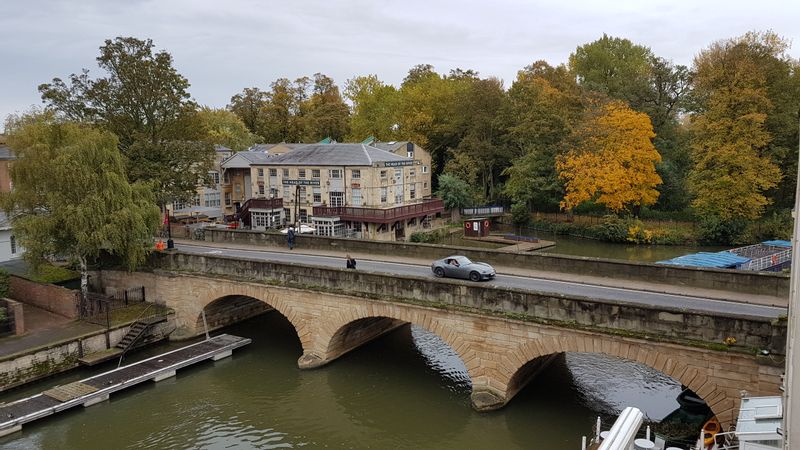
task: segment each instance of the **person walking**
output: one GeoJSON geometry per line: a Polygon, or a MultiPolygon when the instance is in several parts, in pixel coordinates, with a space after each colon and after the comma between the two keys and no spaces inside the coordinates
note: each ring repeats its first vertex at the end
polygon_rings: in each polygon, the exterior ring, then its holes
{"type": "Polygon", "coordinates": [[[346,256],[346,265],[347,269],[356,269],[356,260],[353,258],[348,254],[346,256]]]}
{"type": "Polygon", "coordinates": [[[288,231],[287,234],[287,241],[288,247],[291,251],[293,249],[295,242],[295,234],[294,227],[290,226],[288,231]]]}

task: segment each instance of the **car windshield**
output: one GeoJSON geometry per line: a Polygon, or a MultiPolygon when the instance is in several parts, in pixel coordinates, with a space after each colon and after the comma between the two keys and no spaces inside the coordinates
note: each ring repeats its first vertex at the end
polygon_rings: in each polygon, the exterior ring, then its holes
{"type": "Polygon", "coordinates": [[[472,263],[471,260],[466,257],[462,256],[452,258],[454,259],[458,262],[459,266],[464,266],[472,263]]]}

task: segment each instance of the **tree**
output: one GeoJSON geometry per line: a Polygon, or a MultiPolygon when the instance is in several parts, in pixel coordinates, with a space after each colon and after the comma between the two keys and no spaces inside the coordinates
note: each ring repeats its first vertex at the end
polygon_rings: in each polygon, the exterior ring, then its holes
{"type": "Polygon", "coordinates": [[[240,93],[232,96],[228,109],[239,117],[251,133],[263,136],[265,126],[265,112],[268,102],[268,94],[256,87],[246,88],[240,93]]]}
{"type": "Polygon", "coordinates": [[[305,116],[304,124],[305,130],[303,139],[312,142],[328,137],[338,141],[342,140],[349,133],[350,111],[343,99],[338,88],[332,79],[318,72],[314,77],[313,92],[310,97],[302,106],[305,116]]]}
{"type": "Polygon", "coordinates": [[[350,117],[350,133],[347,140],[359,142],[371,136],[381,141],[388,141],[395,140],[394,131],[394,126],[397,122],[396,114],[399,97],[397,89],[393,86],[385,84],[374,75],[354,77],[346,82],[344,92],[345,97],[349,99],[352,104],[352,113],[350,117]]]}
{"type": "Polygon", "coordinates": [[[740,38],[714,43],[695,58],[694,86],[701,110],[693,118],[692,158],[694,163],[689,179],[695,198],[692,205],[701,213],[723,223],[759,218],[770,201],[764,193],[776,186],[781,177],[780,169],[768,155],[772,137],[766,127],[767,117],[773,106],[769,97],[768,78],[762,69],[763,55],[779,53],[785,49],[785,43],[775,40],[775,36],[748,34],[740,38]]]}
{"type": "Polygon", "coordinates": [[[615,212],[652,204],[658,199],[658,191],[654,188],[662,182],[655,169],[655,164],[662,159],[651,142],[654,135],[649,118],[646,114],[634,111],[621,101],[612,101],[590,110],[588,118],[575,132],[567,152],[557,158],[557,168],[566,188],[566,194],[561,204],[563,208],[570,210],[581,203],[591,200],[603,205],[615,212]]]}
{"type": "Polygon", "coordinates": [[[228,110],[222,109],[215,109],[204,107],[198,112],[198,118],[204,129],[207,136],[203,139],[212,144],[219,144],[237,151],[245,150],[261,140],[261,138],[250,132],[241,119],[234,113],[228,110]]]}
{"type": "Polygon", "coordinates": [[[15,190],[2,196],[2,206],[10,216],[19,244],[26,248],[25,257],[35,265],[54,255],[71,257],[78,261],[81,274],[81,291],[85,298],[88,291],[88,264],[102,252],[107,252],[121,259],[130,270],[143,261],[159,223],[159,211],[150,187],[142,183],[129,184],[115,134],[85,125],[59,121],[49,114],[34,116],[25,116],[11,126],[8,143],[18,157],[10,170],[15,190]]]}
{"type": "Polygon", "coordinates": [[[462,180],[450,174],[444,173],[439,178],[439,186],[436,195],[443,200],[445,208],[450,210],[457,209],[467,206],[471,203],[470,186],[462,180]]]}
{"type": "Polygon", "coordinates": [[[564,66],[553,67],[542,61],[537,61],[519,72],[508,93],[508,100],[500,112],[499,118],[505,130],[503,136],[514,163],[504,169],[503,175],[508,176],[504,191],[516,203],[545,210],[557,209],[564,192],[563,184],[556,170],[556,159],[563,151],[564,141],[570,134],[574,124],[579,121],[583,108],[583,93],[564,66]]]}
{"type": "Polygon", "coordinates": [[[187,198],[194,194],[198,181],[205,177],[213,162],[213,147],[202,140],[205,132],[197,119],[197,105],[191,100],[188,92],[189,82],[174,69],[171,55],[165,51],[153,52],[154,46],[151,40],[141,40],[130,37],[119,37],[113,40],[106,40],[97,59],[99,67],[107,74],[104,78],[90,79],[88,70],[84,69],[80,75],[71,74],[68,84],[56,77],[51,83],[39,85],[43,101],[64,118],[93,124],[112,132],[118,137],[119,147],[124,157],[130,181],[153,181],[156,185],[173,187],[169,192],[159,192],[159,201],[164,202],[187,198]],[[189,149],[186,153],[173,154],[176,146],[189,149]],[[174,166],[182,166],[188,173],[175,174],[174,166]],[[138,169],[144,165],[152,169],[146,172],[138,169]],[[181,164],[188,157],[193,164],[181,164]]]}
{"type": "Polygon", "coordinates": [[[578,77],[580,84],[589,89],[601,92],[613,98],[627,101],[635,110],[640,110],[643,98],[647,95],[650,88],[649,77],[651,70],[652,53],[649,48],[635,44],[627,39],[611,37],[604,34],[603,37],[591,43],[579,46],[569,58],[569,68],[578,77]]]}

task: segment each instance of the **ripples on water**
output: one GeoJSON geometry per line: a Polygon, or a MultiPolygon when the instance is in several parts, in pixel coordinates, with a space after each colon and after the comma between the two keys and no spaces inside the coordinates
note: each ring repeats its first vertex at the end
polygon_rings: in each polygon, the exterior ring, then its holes
{"type": "MultiPolygon", "coordinates": [[[[227,332],[253,338],[253,344],[235,352],[233,358],[181,370],[176,378],[114,394],[109,402],[67,413],[24,426],[23,433],[0,439],[0,448],[17,449],[101,450],[122,448],[135,449],[218,449],[319,448],[543,449],[579,449],[581,435],[589,435],[596,415],[611,416],[627,405],[639,406],[650,418],[657,419],[668,413],[680,388],[671,380],[644,367],[592,354],[570,354],[543,372],[502,410],[481,414],[470,409],[470,383],[463,361],[438,337],[417,326],[405,327],[366,345],[317,370],[300,371],[295,364],[302,351],[293,327],[278,314],[269,314],[231,327],[227,332]]],[[[90,375],[88,370],[49,381],[50,386],[90,375]]],[[[136,356],[169,349],[168,345],[136,356]]],[[[31,393],[45,389],[40,385],[29,388],[31,393]]]]}

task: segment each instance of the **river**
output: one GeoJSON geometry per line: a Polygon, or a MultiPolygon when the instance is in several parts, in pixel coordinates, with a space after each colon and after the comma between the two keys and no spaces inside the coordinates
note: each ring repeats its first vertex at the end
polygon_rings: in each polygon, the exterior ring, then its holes
{"type": "MultiPolygon", "coordinates": [[[[112,395],[110,401],[64,413],[23,426],[23,432],[0,439],[0,448],[16,450],[47,449],[71,450],[118,449],[226,449],[308,448],[377,449],[403,448],[446,449],[580,449],[581,435],[589,435],[597,414],[605,417],[607,428],[614,414],[627,405],[640,407],[655,422],[676,408],[680,386],[670,379],[641,365],[592,354],[570,354],[551,366],[500,411],[479,414],[470,408],[470,384],[462,362],[441,339],[416,326],[405,327],[359,348],[320,370],[300,371],[296,364],[302,348],[291,324],[278,313],[274,312],[225,328],[224,332],[252,338],[254,343],[235,352],[232,358],[181,370],[175,379],[146,384],[112,395]]],[[[93,370],[81,369],[0,396],[3,403],[115,367],[114,362],[93,370]]],[[[141,351],[134,357],[141,358],[179,346],[165,343],[141,351]]]]}

